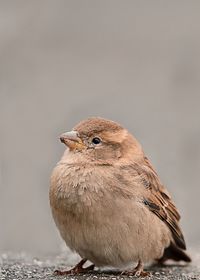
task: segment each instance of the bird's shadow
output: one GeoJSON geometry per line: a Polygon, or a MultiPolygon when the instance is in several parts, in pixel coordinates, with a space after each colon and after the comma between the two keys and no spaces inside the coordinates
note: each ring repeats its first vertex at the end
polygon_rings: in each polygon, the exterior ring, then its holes
{"type": "MultiPolygon", "coordinates": [[[[153,274],[156,272],[163,272],[161,271],[171,269],[178,268],[184,268],[189,266],[186,264],[163,264],[155,263],[148,266],[147,266],[145,270],[149,271],[152,275],[153,274]]],[[[90,272],[90,274],[100,274],[109,275],[113,275],[117,276],[118,275],[122,275],[122,270],[119,270],[110,268],[106,269],[105,268],[96,270],[90,272]]]]}

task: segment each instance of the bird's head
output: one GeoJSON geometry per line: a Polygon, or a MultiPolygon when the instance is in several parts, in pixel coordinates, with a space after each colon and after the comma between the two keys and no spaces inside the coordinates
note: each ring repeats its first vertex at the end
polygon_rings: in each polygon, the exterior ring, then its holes
{"type": "Polygon", "coordinates": [[[60,140],[68,147],[68,154],[70,153],[77,154],[78,157],[84,157],[93,162],[99,161],[107,163],[125,157],[132,157],[134,160],[134,156],[138,156],[142,154],[142,150],[140,145],[136,139],[125,129],[122,126],[115,122],[101,118],[89,118],[89,119],[82,121],[74,127],[72,131],[64,133],[60,136],[60,140]]]}

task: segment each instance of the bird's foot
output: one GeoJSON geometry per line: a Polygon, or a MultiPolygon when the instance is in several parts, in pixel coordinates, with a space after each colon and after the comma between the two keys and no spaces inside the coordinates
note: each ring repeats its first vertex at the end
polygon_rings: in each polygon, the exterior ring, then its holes
{"type": "Polygon", "coordinates": [[[82,259],[75,267],[69,270],[63,271],[58,270],[54,271],[54,274],[59,276],[64,275],[69,275],[82,274],[87,273],[94,270],[95,265],[93,265],[93,264],[85,268],[83,268],[83,266],[87,260],[88,259],[82,259]]]}
{"type": "Polygon", "coordinates": [[[140,261],[139,261],[137,266],[132,270],[128,271],[124,271],[120,274],[122,275],[131,276],[141,277],[145,277],[150,276],[150,272],[144,271],[143,268],[143,263],[140,261]]]}

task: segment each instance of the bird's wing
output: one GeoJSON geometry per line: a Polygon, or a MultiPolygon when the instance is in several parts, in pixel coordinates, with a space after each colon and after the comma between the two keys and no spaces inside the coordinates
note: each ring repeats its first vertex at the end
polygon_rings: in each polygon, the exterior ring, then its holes
{"type": "Polygon", "coordinates": [[[186,246],[183,235],[179,226],[180,215],[179,214],[170,196],[165,188],[161,183],[159,179],[157,174],[153,168],[149,160],[145,156],[143,165],[135,165],[137,172],[141,179],[142,183],[146,190],[143,200],[143,203],[167,225],[171,231],[175,242],[177,246],[183,249],[186,249],[186,246]]]}

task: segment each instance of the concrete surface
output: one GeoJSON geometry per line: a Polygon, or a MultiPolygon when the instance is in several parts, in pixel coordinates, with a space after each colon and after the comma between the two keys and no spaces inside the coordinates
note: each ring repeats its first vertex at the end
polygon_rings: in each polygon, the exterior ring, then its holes
{"type": "Polygon", "coordinates": [[[79,121],[90,116],[102,116],[119,122],[130,130],[142,144],[145,151],[155,167],[162,181],[168,188],[182,216],[181,224],[188,246],[199,245],[200,225],[196,218],[200,212],[200,193],[199,182],[200,158],[200,1],[175,0],[171,1],[111,0],[85,0],[43,0],[37,1],[17,0],[0,0],[0,226],[0,254],[5,251],[17,252],[22,251],[41,257],[59,253],[61,241],[51,215],[48,198],[49,179],[53,168],[65,149],[58,139],[59,134],[72,128],[79,121]]]}
{"type": "MultiPolygon", "coordinates": [[[[131,277],[121,276],[118,271],[106,270],[97,270],[92,273],[78,276],[57,276],[53,275],[54,269],[59,269],[63,270],[69,267],[66,266],[67,262],[63,256],[59,256],[52,258],[42,258],[44,259],[33,258],[27,255],[23,254],[14,255],[10,253],[11,254],[2,254],[0,261],[1,266],[0,273],[0,280],[22,280],[29,279],[58,280],[64,279],[75,280],[88,280],[92,279],[107,280],[107,279],[112,280],[136,278],[137,277],[131,277]]],[[[193,254],[193,263],[187,266],[179,265],[169,265],[161,267],[155,266],[147,267],[147,270],[152,273],[151,277],[147,277],[146,279],[165,280],[185,280],[200,279],[200,255],[196,254],[193,254]]]]}

